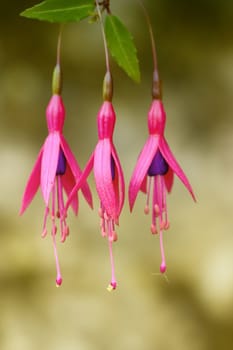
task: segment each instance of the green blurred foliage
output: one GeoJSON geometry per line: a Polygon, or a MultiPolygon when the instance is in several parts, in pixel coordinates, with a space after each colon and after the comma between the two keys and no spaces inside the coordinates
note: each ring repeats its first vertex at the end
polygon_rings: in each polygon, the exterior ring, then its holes
{"type": "MultiPolygon", "coordinates": [[[[1,308],[0,329],[0,350],[79,349],[86,350],[107,349],[214,350],[232,348],[233,308],[232,212],[233,204],[232,178],[233,174],[233,125],[232,121],[233,61],[232,37],[233,33],[233,2],[229,0],[178,1],[164,0],[144,1],[150,13],[156,40],[160,74],[163,81],[163,95],[167,116],[166,134],[170,145],[191,181],[199,202],[193,204],[181,184],[176,180],[172,195],[168,198],[171,227],[164,237],[168,268],[168,281],[157,274],[160,260],[158,239],[149,234],[150,218],[143,216],[144,196],[139,196],[134,213],[130,214],[126,203],[118,230],[119,239],[114,248],[119,289],[110,295],[104,289],[110,273],[107,245],[99,233],[97,209],[98,201],[95,195],[95,209],[92,213],[81,199],[79,218],[69,217],[71,233],[68,241],[59,247],[64,283],[60,290],[54,287],[54,266],[51,237],[40,239],[44,208],[40,193],[22,218],[17,216],[25,183],[46,133],[45,109],[51,93],[51,77],[56,55],[58,26],[18,17],[21,11],[36,3],[31,0],[12,1],[1,4],[0,39],[0,114],[1,204],[0,304],[1,308]]],[[[102,82],[105,70],[103,46],[100,29],[97,25],[83,22],[66,26],[63,34],[62,61],[64,76],[64,100],[68,114],[64,132],[82,167],[94,148],[97,139],[96,116],[102,100],[102,82]]],[[[111,0],[112,11],[121,18],[134,36],[138,51],[142,75],[142,84],[135,84],[111,61],[115,81],[114,104],[117,114],[115,140],[125,173],[127,185],[138,154],[147,136],[146,118],[151,99],[152,60],[148,33],[143,15],[136,1],[111,0]]],[[[91,184],[94,194],[94,185],[91,177],[91,184]]]]}

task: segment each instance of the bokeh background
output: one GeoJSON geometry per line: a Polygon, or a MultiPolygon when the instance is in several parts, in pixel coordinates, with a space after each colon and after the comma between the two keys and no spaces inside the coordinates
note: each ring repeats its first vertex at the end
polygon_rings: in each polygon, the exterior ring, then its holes
{"type": "MultiPolygon", "coordinates": [[[[233,1],[227,0],[152,0],[143,0],[150,14],[156,39],[160,72],[163,82],[164,103],[167,113],[166,138],[192,184],[199,202],[195,204],[181,183],[176,179],[174,189],[168,200],[171,228],[164,234],[168,268],[166,278],[158,274],[160,261],[159,240],[150,234],[150,218],[143,215],[145,197],[141,194],[131,215],[126,201],[118,231],[119,239],[114,249],[119,287],[114,293],[108,293],[105,288],[109,282],[110,270],[107,242],[99,234],[98,203],[92,176],[89,181],[93,191],[95,207],[91,212],[81,197],[78,220],[70,213],[69,220],[71,233],[65,244],[58,244],[64,282],[61,288],[55,288],[55,268],[51,237],[42,240],[40,236],[44,210],[40,192],[22,218],[18,213],[25,184],[39,150],[46,136],[45,109],[51,94],[51,75],[55,61],[58,26],[19,17],[21,11],[35,4],[34,0],[12,0],[1,4],[0,39],[0,221],[1,225],[0,250],[0,350],[7,350],[65,350],[116,350],[120,349],[149,350],[212,350],[233,348],[233,228],[233,184],[233,121],[233,1]]],[[[96,143],[96,115],[102,100],[102,81],[105,69],[102,39],[98,25],[84,22],[66,25],[63,36],[62,61],[64,76],[63,98],[68,112],[64,132],[81,166],[84,166],[96,143]]],[[[135,84],[112,62],[115,85],[114,105],[117,115],[115,141],[124,170],[127,186],[138,154],[147,137],[147,114],[151,100],[150,90],[151,86],[152,62],[148,32],[143,15],[136,1],[111,0],[112,12],[119,16],[133,33],[138,50],[142,74],[141,84],[135,84]]]]}

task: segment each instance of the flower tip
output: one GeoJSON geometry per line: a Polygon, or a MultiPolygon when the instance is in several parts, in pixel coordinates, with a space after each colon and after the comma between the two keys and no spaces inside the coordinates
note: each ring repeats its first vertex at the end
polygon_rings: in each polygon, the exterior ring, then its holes
{"type": "Polygon", "coordinates": [[[191,195],[195,203],[196,202],[197,204],[197,199],[194,194],[195,193],[191,192],[191,195]]]}
{"type": "Polygon", "coordinates": [[[117,283],[116,282],[112,282],[108,285],[107,289],[110,293],[111,292],[116,289],[117,285],[117,283]]]}
{"type": "Polygon", "coordinates": [[[165,262],[162,262],[160,266],[160,271],[162,274],[165,273],[166,269],[166,265],[165,262]]]}
{"type": "Polygon", "coordinates": [[[62,283],[62,277],[58,277],[56,280],[56,287],[60,287],[62,283]]]}

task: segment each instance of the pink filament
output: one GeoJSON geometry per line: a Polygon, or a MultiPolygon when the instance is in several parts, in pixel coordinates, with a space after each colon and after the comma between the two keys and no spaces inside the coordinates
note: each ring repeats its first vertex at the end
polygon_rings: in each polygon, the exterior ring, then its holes
{"type": "Polygon", "coordinates": [[[47,220],[49,213],[49,209],[46,205],[44,217],[43,227],[42,236],[43,239],[47,234],[47,227],[46,229],[47,220]]]}
{"type": "Polygon", "coordinates": [[[69,233],[69,231],[68,227],[66,223],[65,214],[64,204],[63,191],[62,185],[61,176],[58,175],[57,178],[57,199],[58,211],[60,220],[61,236],[61,242],[64,242],[66,238],[69,233]]]}

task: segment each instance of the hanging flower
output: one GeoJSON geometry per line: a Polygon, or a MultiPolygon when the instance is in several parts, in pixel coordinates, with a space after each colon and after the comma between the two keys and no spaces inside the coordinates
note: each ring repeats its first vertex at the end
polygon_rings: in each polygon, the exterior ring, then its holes
{"type": "MultiPolygon", "coordinates": [[[[49,102],[46,112],[47,124],[49,133],[40,151],[26,186],[21,205],[20,214],[23,214],[26,209],[29,205],[34,197],[39,187],[41,188],[42,194],[45,204],[45,210],[42,234],[42,237],[45,237],[47,233],[47,220],[50,216],[52,223],[52,234],[57,273],[56,284],[61,286],[62,280],[59,264],[55,237],[57,232],[56,219],[60,222],[61,242],[64,242],[69,233],[69,228],[66,219],[67,215],[64,206],[64,191],[68,197],[82,173],[81,170],[71,150],[62,133],[65,117],[65,108],[63,104],[62,98],[59,94],[54,93],[49,102]]],[[[84,182],[81,189],[88,204],[92,207],[92,196],[89,188],[86,182],[84,182]]],[[[71,206],[75,214],[78,215],[78,196],[74,196],[71,202],[71,206]]]]}
{"type": "MultiPolygon", "coordinates": [[[[96,187],[100,202],[99,214],[100,218],[100,224],[102,236],[108,238],[112,273],[111,281],[108,290],[115,289],[117,285],[114,266],[112,247],[112,243],[117,240],[117,235],[114,226],[119,224],[119,218],[124,202],[124,195],[125,189],[123,172],[121,166],[113,141],[113,135],[116,117],[114,109],[110,99],[105,98],[97,116],[98,134],[98,142],[93,153],[90,158],[78,182],[72,191],[67,202],[66,207],[67,209],[72,200],[74,195],[78,191],[93,169],[96,187]]],[[[111,81],[110,73],[106,73],[105,82],[109,80],[110,85],[111,81]]]]}
{"type": "Polygon", "coordinates": [[[166,193],[172,190],[174,173],[179,177],[195,201],[194,193],[186,176],[173,155],[164,137],[164,132],[166,120],[166,116],[163,105],[161,100],[154,99],[148,114],[148,122],[149,136],[140,154],[129,184],[129,198],[130,210],[132,211],[139,190],[147,194],[146,206],[144,211],[146,215],[150,211],[149,207],[151,207],[151,214],[152,218],[151,229],[152,234],[159,233],[160,241],[160,245],[162,260],[160,268],[161,273],[166,272],[166,265],[163,244],[163,231],[169,228],[168,214],[167,210],[166,193]]]}

